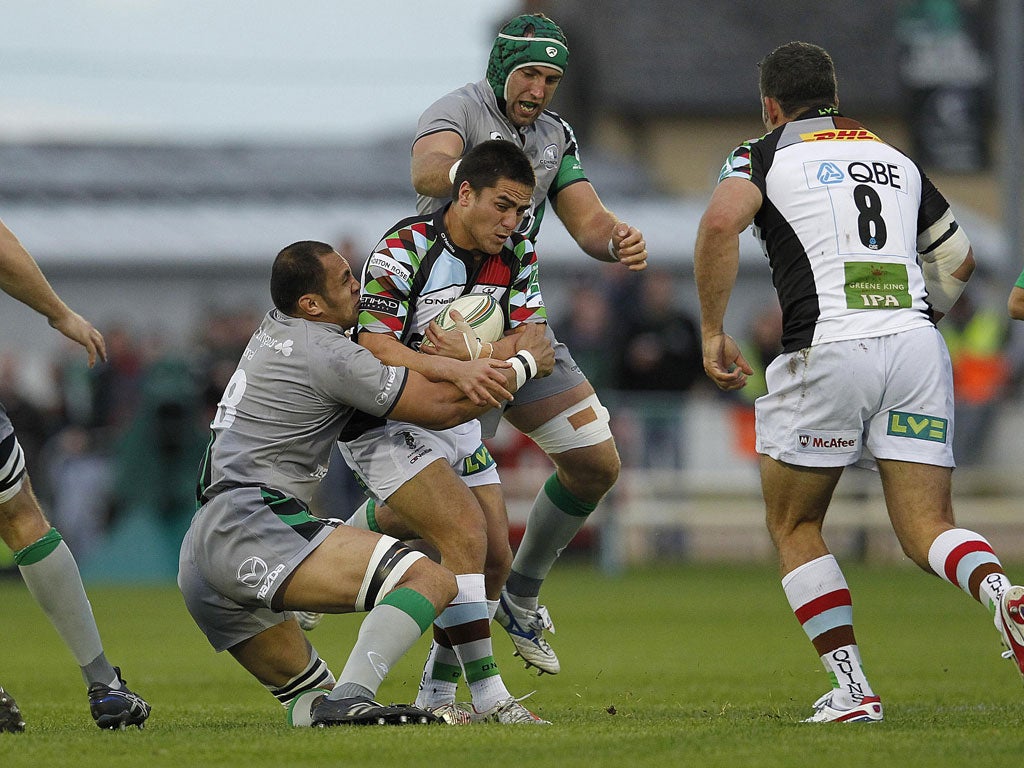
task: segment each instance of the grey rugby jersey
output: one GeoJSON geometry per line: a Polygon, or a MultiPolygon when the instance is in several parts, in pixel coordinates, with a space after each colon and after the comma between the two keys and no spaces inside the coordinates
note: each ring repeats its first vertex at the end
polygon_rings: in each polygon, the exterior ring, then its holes
{"type": "Polygon", "coordinates": [[[789,353],[822,342],[884,335],[931,324],[931,309],[917,253],[930,250],[956,230],[955,220],[943,233],[928,232],[949,209],[948,203],[914,161],[832,107],[821,107],[735,149],[726,162],[720,177],[751,180],[762,192],[763,202],[753,221],[754,231],[767,256],[783,313],[783,349],[789,353]]]}
{"type": "Polygon", "coordinates": [[[348,339],[339,326],[291,317],[275,309],[269,312],[250,340],[223,395],[211,425],[213,436],[200,472],[200,503],[227,489],[243,486],[265,486],[306,502],[326,473],[331,447],[356,409],[379,417],[389,414],[405,386],[407,369],[383,365],[372,353],[348,339]]]}
{"type": "MultiPolygon", "coordinates": [[[[464,152],[485,140],[502,139],[517,142],[532,162],[537,180],[532,202],[517,231],[535,240],[548,200],[554,198],[560,190],[573,183],[588,180],[580,162],[578,145],[571,126],[555,113],[546,109],[531,126],[519,130],[506,118],[487,80],[468,84],[442,97],[424,111],[419,120],[414,142],[424,136],[443,131],[455,131],[465,142],[464,152]]],[[[434,198],[417,195],[417,211],[421,214],[430,213],[442,207],[450,198],[434,198]]]]}

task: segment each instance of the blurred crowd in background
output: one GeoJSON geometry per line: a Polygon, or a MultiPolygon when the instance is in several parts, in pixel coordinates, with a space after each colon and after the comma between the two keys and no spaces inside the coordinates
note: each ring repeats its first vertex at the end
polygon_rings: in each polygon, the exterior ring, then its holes
{"type": "MultiPolygon", "coordinates": [[[[121,519],[144,510],[171,542],[179,540],[194,510],[194,488],[199,460],[209,438],[208,426],[226,384],[269,302],[264,306],[212,308],[196,320],[191,337],[170,340],[123,325],[102,323],[102,308],[78,308],[96,319],[107,340],[108,360],[89,369],[79,348],[66,347],[50,364],[51,391],[46,397],[26,389],[14,355],[0,356],[0,397],[18,431],[38,496],[80,558],[86,558],[121,519]]],[[[739,339],[756,372],[744,390],[727,395],[714,388],[703,374],[697,317],[691,312],[693,287],[690,276],[655,266],[641,273],[589,264],[577,274],[546,276],[544,289],[553,325],[612,411],[612,424],[626,469],[685,469],[685,406],[696,398],[726,400],[737,457],[754,461],[753,400],[765,391],[763,371],[780,350],[781,317],[776,305],[765,306],[739,339]]],[[[956,450],[958,466],[976,463],[996,409],[1019,389],[1021,361],[1008,344],[1012,328],[1003,307],[975,305],[969,292],[941,324],[953,357],[958,400],[956,450]]],[[[345,517],[363,498],[343,461],[336,456],[317,502],[319,514],[345,517]]],[[[489,445],[500,466],[510,470],[527,463],[548,461],[530,441],[513,430],[503,430],[489,445]]],[[[361,262],[345,247],[355,267],[361,262]]]]}

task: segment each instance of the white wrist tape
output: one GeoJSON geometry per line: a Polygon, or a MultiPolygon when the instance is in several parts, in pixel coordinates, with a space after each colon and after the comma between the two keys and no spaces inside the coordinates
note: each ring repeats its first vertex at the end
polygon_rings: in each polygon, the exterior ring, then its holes
{"type": "Polygon", "coordinates": [[[608,244],[608,250],[609,254],[615,261],[619,261],[619,257],[616,250],[614,243],[614,239],[610,237],[608,244]]]}
{"type": "Polygon", "coordinates": [[[538,369],[535,359],[530,351],[522,350],[513,357],[507,360],[511,365],[516,374],[517,386],[517,390],[523,386],[528,380],[536,376],[538,369]]]}
{"type": "Polygon", "coordinates": [[[517,357],[513,357],[508,360],[514,370],[516,377],[516,386],[517,390],[523,386],[528,379],[523,362],[517,357]]]}
{"type": "Polygon", "coordinates": [[[479,359],[483,344],[479,338],[463,333],[463,338],[470,356],[470,360],[474,360],[479,359]]]}
{"type": "Polygon", "coordinates": [[[458,159],[450,168],[448,174],[450,182],[454,184],[455,179],[458,168],[461,163],[461,159],[458,159]]]}

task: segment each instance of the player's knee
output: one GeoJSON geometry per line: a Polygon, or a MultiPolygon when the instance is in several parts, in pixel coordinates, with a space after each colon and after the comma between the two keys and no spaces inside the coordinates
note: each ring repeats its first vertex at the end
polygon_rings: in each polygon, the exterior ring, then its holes
{"type": "Polygon", "coordinates": [[[410,588],[420,593],[430,601],[438,614],[454,599],[458,591],[458,587],[454,574],[448,569],[426,558],[417,561],[407,572],[397,586],[410,588]]]}
{"type": "Polygon", "coordinates": [[[921,569],[928,573],[933,573],[929,560],[928,555],[930,544],[934,537],[924,542],[918,538],[897,532],[897,536],[904,554],[921,569]]]}
{"type": "Polygon", "coordinates": [[[482,519],[478,520],[471,516],[465,516],[460,519],[452,520],[446,527],[443,533],[433,542],[441,556],[442,563],[457,572],[481,572],[487,558],[488,545],[486,528],[482,519]]]}
{"type": "Polygon", "coordinates": [[[559,479],[568,491],[583,501],[597,503],[614,485],[617,481],[621,467],[621,462],[613,441],[606,444],[554,457],[559,471],[559,479]]]}
{"type": "Polygon", "coordinates": [[[46,519],[34,496],[27,487],[19,483],[14,493],[0,504],[0,536],[8,548],[16,551],[36,541],[50,530],[50,524],[46,519]]]}

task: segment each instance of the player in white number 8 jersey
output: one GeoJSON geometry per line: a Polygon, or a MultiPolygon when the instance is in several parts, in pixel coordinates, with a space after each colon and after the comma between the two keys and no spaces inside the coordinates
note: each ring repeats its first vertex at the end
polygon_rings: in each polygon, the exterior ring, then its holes
{"type": "Polygon", "coordinates": [[[822,538],[821,528],[831,497],[845,466],[856,464],[879,470],[890,518],[905,553],[922,568],[950,581],[990,609],[1009,653],[1024,674],[1024,589],[1011,585],[989,543],[977,533],[955,526],[951,499],[953,395],[949,354],[935,325],[956,301],[976,266],[970,244],[942,195],[910,158],[882,141],[861,124],[839,114],[834,68],[828,53],[817,46],[796,42],[781,46],[760,62],[760,92],[767,135],[744,143],[731,154],[700,225],[695,252],[705,370],[721,389],[738,390],[752,370],[722,325],[738,266],[738,235],[751,224],[767,255],[783,315],[783,352],[767,369],[768,394],[756,400],[757,441],[769,532],[778,551],[784,592],[832,680],[832,689],[815,702],[811,722],[871,722],[883,719],[882,704],[864,674],[852,624],[852,604],[845,578],[822,538]]]}

